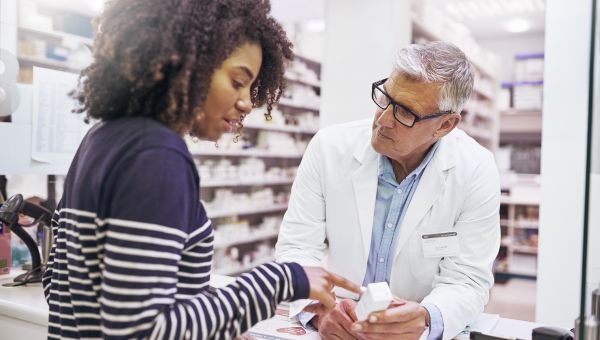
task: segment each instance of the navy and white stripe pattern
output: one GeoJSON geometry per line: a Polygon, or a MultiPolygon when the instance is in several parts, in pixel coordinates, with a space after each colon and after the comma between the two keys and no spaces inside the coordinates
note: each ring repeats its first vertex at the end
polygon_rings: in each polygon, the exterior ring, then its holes
{"type": "MultiPolygon", "coordinates": [[[[267,263],[240,277],[232,284],[215,292],[208,291],[213,251],[213,228],[197,196],[199,191],[196,169],[186,154],[187,150],[181,141],[168,146],[139,143],[139,139],[154,134],[129,132],[113,122],[91,130],[82,143],[66,178],[64,194],[52,220],[54,242],[43,281],[44,291],[50,309],[48,337],[54,339],[144,338],[149,339],[230,339],[240,334],[259,321],[272,316],[278,303],[288,300],[306,298],[308,294],[308,281],[302,268],[294,263],[283,264],[267,263]],[[104,162],[112,153],[100,147],[107,138],[114,139],[124,135],[137,140],[136,147],[120,150],[116,160],[127,158],[127,162],[104,162]],[[98,164],[99,159],[108,166],[105,172],[102,167],[90,168],[88,164],[98,164]],[[91,188],[81,188],[82,183],[91,183],[91,188]],[[196,200],[188,202],[187,198],[196,196],[196,200]],[[102,183],[100,191],[94,183],[102,183]],[[172,215],[164,218],[166,210],[172,215]]],[[[164,133],[166,128],[145,122],[154,130],[164,133]]],[[[139,119],[131,128],[140,129],[139,119]]]]}

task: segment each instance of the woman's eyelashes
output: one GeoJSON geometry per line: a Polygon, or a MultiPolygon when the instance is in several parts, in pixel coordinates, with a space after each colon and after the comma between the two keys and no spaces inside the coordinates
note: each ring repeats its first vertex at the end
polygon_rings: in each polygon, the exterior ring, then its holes
{"type": "Polygon", "coordinates": [[[236,77],[232,77],[231,79],[233,88],[237,90],[246,87],[250,80],[246,79],[241,79],[236,77]]]}
{"type": "Polygon", "coordinates": [[[238,81],[236,80],[232,80],[232,87],[237,90],[238,90],[244,87],[244,86],[243,82],[238,81]]]}

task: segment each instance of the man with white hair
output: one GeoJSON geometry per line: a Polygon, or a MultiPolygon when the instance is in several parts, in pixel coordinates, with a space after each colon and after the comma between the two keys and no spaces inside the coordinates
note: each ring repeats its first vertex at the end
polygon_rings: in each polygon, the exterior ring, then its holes
{"type": "Polygon", "coordinates": [[[305,313],[300,316],[301,320],[311,320],[324,338],[416,339],[425,334],[430,339],[450,339],[459,333],[484,310],[493,281],[492,265],[500,245],[499,209],[500,189],[498,174],[493,155],[457,127],[461,119],[460,114],[473,89],[473,75],[471,67],[463,52],[448,42],[409,45],[399,51],[391,76],[373,83],[371,96],[376,106],[374,118],[325,128],[315,135],[305,153],[293,186],[288,210],[282,223],[276,250],[277,261],[296,261],[304,265],[324,265],[330,270],[362,284],[386,281],[397,298],[385,311],[373,313],[367,321],[357,321],[354,313],[355,301],[344,298],[331,313],[313,318],[305,313]]]}

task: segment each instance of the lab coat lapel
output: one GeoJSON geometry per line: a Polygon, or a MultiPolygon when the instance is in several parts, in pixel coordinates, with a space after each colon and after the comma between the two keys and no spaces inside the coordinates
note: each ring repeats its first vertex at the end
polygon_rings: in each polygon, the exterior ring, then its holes
{"type": "Polygon", "coordinates": [[[425,215],[438,200],[444,189],[446,181],[447,170],[454,166],[454,160],[452,152],[447,139],[442,140],[436,152],[425,170],[408,207],[404,218],[401,224],[400,229],[399,237],[395,251],[395,257],[398,256],[404,245],[420,222],[425,215]]]}
{"type": "Polygon", "coordinates": [[[356,151],[354,155],[359,164],[358,168],[352,173],[352,181],[356,205],[356,209],[358,214],[363,246],[364,260],[368,259],[372,233],[372,227],[374,215],[378,178],[378,154],[374,151],[369,142],[365,147],[356,151]]]}

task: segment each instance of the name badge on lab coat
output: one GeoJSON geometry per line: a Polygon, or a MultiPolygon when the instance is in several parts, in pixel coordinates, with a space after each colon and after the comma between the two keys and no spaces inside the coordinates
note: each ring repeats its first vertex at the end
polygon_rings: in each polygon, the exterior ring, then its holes
{"type": "Polygon", "coordinates": [[[454,231],[439,233],[431,234],[422,234],[422,245],[425,258],[438,257],[455,256],[459,254],[460,250],[459,240],[458,233],[454,231]]]}

